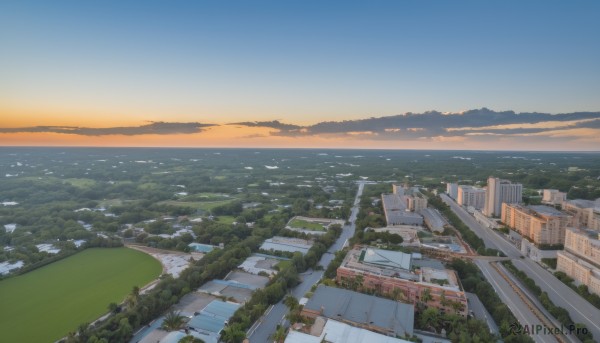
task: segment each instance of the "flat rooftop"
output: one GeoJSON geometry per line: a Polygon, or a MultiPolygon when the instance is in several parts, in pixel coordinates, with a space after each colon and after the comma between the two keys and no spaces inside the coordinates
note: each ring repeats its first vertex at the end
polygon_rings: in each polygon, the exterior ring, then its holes
{"type": "Polygon", "coordinates": [[[411,304],[406,304],[396,301],[360,293],[349,290],[320,285],[304,307],[304,309],[320,312],[322,316],[333,319],[374,326],[384,329],[394,335],[404,336],[405,334],[412,335],[414,324],[414,306],[411,304]]]}
{"type": "Polygon", "coordinates": [[[560,211],[553,207],[542,205],[530,205],[529,208],[534,211],[542,215],[551,216],[566,216],[568,215],[560,211]]]}
{"type": "Polygon", "coordinates": [[[406,270],[411,270],[411,263],[412,255],[401,252],[392,251],[370,248],[365,248],[361,253],[359,260],[359,262],[394,268],[398,268],[406,270]]]}
{"type": "Polygon", "coordinates": [[[453,270],[445,269],[443,265],[438,261],[434,259],[418,260],[413,258],[412,254],[405,254],[400,252],[390,251],[368,247],[349,251],[340,267],[386,277],[411,281],[419,283],[433,284],[446,289],[460,292],[460,288],[456,274],[453,270]],[[417,266],[420,270],[411,270],[417,266]]]}
{"type": "Polygon", "coordinates": [[[294,252],[299,252],[305,255],[312,246],[312,242],[307,240],[295,238],[289,238],[276,236],[266,240],[261,246],[260,249],[267,251],[271,250],[275,251],[294,252]]]}

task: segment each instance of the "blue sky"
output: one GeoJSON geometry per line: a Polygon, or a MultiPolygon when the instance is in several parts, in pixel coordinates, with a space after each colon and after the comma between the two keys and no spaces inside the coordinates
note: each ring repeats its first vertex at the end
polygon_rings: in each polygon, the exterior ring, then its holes
{"type": "Polygon", "coordinates": [[[14,1],[0,3],[0,114],[13,113],[23,120],[13,119],[3,126],[42,124],[68,125],[83,119],[91,124],[137,122],[145,120],[223,122],[276,119],[305,125],[324,120],[344,120],[434,110],[454,112],[483,107],[499,110],[534,111],[553,113],[600,110],[600,2],[596,1],[156,1],[14,1]]]}

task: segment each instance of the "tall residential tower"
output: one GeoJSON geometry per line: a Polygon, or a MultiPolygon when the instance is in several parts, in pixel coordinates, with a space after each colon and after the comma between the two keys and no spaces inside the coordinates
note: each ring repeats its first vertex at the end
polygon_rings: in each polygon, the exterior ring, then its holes
{"type": "Polygon", "coordinates": [[[522,184],[516,183],[511,183],[510,181],[492,177],[489,177],[488,180],[486,193],[485,204],[483,211],[486,216],[491,217],[499,217],[501,214],[501,209],[502,203],[512,204],[513,203],[520,203],[522,200],[522,184]]]}

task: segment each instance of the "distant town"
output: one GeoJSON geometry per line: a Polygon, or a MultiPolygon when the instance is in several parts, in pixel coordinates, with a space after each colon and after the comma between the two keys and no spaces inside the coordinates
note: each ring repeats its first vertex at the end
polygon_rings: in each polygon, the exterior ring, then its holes
{"type": "MultiPolygon", "coordinates": [[[[477,154],[467,157],[439,152],[348,152],[278,151],[266,156],[262,150],[174,150],[161,153],[131,149],[86,150],[42,151],[17,149],[18,154],[3,156],[3,201],[1,211],[0,297],[17,316],[0,309],[2,335],[11,341],[24,336],[25,341],[165,343],[176,342],[427,342],[592,342],[600,331],[600,243],[600,199],[570,199],[569,194],[595,194],[532,187],[505,177],[463,178],[435,169],[440,162],[466,171],[474,159],[483,166],[495,164],[503,155],[477,154]],[[31,320],[52,321],[52,330],[30,332],[19,325],[33,306],[49,311],[53,308],[51,297],[93,310],[82,319],[79,310],[31,320]],[[570,329],[548,335],[537,335],[522,331],[527,326],[570,329]],[[416,168],[429,170],[415,175],[416,168]],[[99,292],[98,285],[111,292],[99,292]]],[[[589,168],[570,172],[567,166],[557,165],[553,178],[591,172],[589,168]]],[[[547,157],[546,168],[565,156],[547,157]]],[[[533,171],[520,179],[536,180],[533,171]]],[[[582,178],[590,185],[595,185],[598,179],[582,178]]],[[[524,163],[510,160],[506,167],[524,163]]]]}

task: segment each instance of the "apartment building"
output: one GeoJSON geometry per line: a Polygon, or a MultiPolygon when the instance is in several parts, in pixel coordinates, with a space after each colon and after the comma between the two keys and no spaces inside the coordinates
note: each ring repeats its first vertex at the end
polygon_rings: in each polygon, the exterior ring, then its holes
{"type": "Polygon", "coordinates": [[[542,202],[543,204],[554,205],[560,205],[565,201],[566,201],[567,194],[563,192],[561,192],[555,189],[544,189],[543,192],[542,202]]]}
{"type": "Polygon", "coordinates": [[[485,198],[486,192],[484,189],[466,185],[460,185],[458,189],[457,203],[463,206],[469,206],[473,207],[478,210],[482,209],[485,205],[485,198]]]}
{"type": "Polygon", "coordinates": [[[513,183],[507,180],[503,180],[498,178],[490,177],[487,184],[485,203],[483,210],[484,214],[489,217],[499,217],[501,214],[502,204],[505,203],[510,204],[522,202],[522,184],[517,183],[513,183]]]}
{"type": "Polygon", "coordinates": [[[600,295],[600,242],[599,235],[597,231],[570,228],[566,230],[564,251],[558,252],[557,261],[557,270],[563,272],[578,282],[587,286],[590,292],[600,295]]]}
{"type": "Polygon", "coordinates": [[[504,203],[502,206],[502,213],[501,218],[502,222],[519,233],[521,235],[529,239],[536,245],[551,245],[564,244],[565,236],[565,229],[573,224],[573,217],[552,207],[541,205],[527,207],[516,204],[510,204],[504,203]]]}

